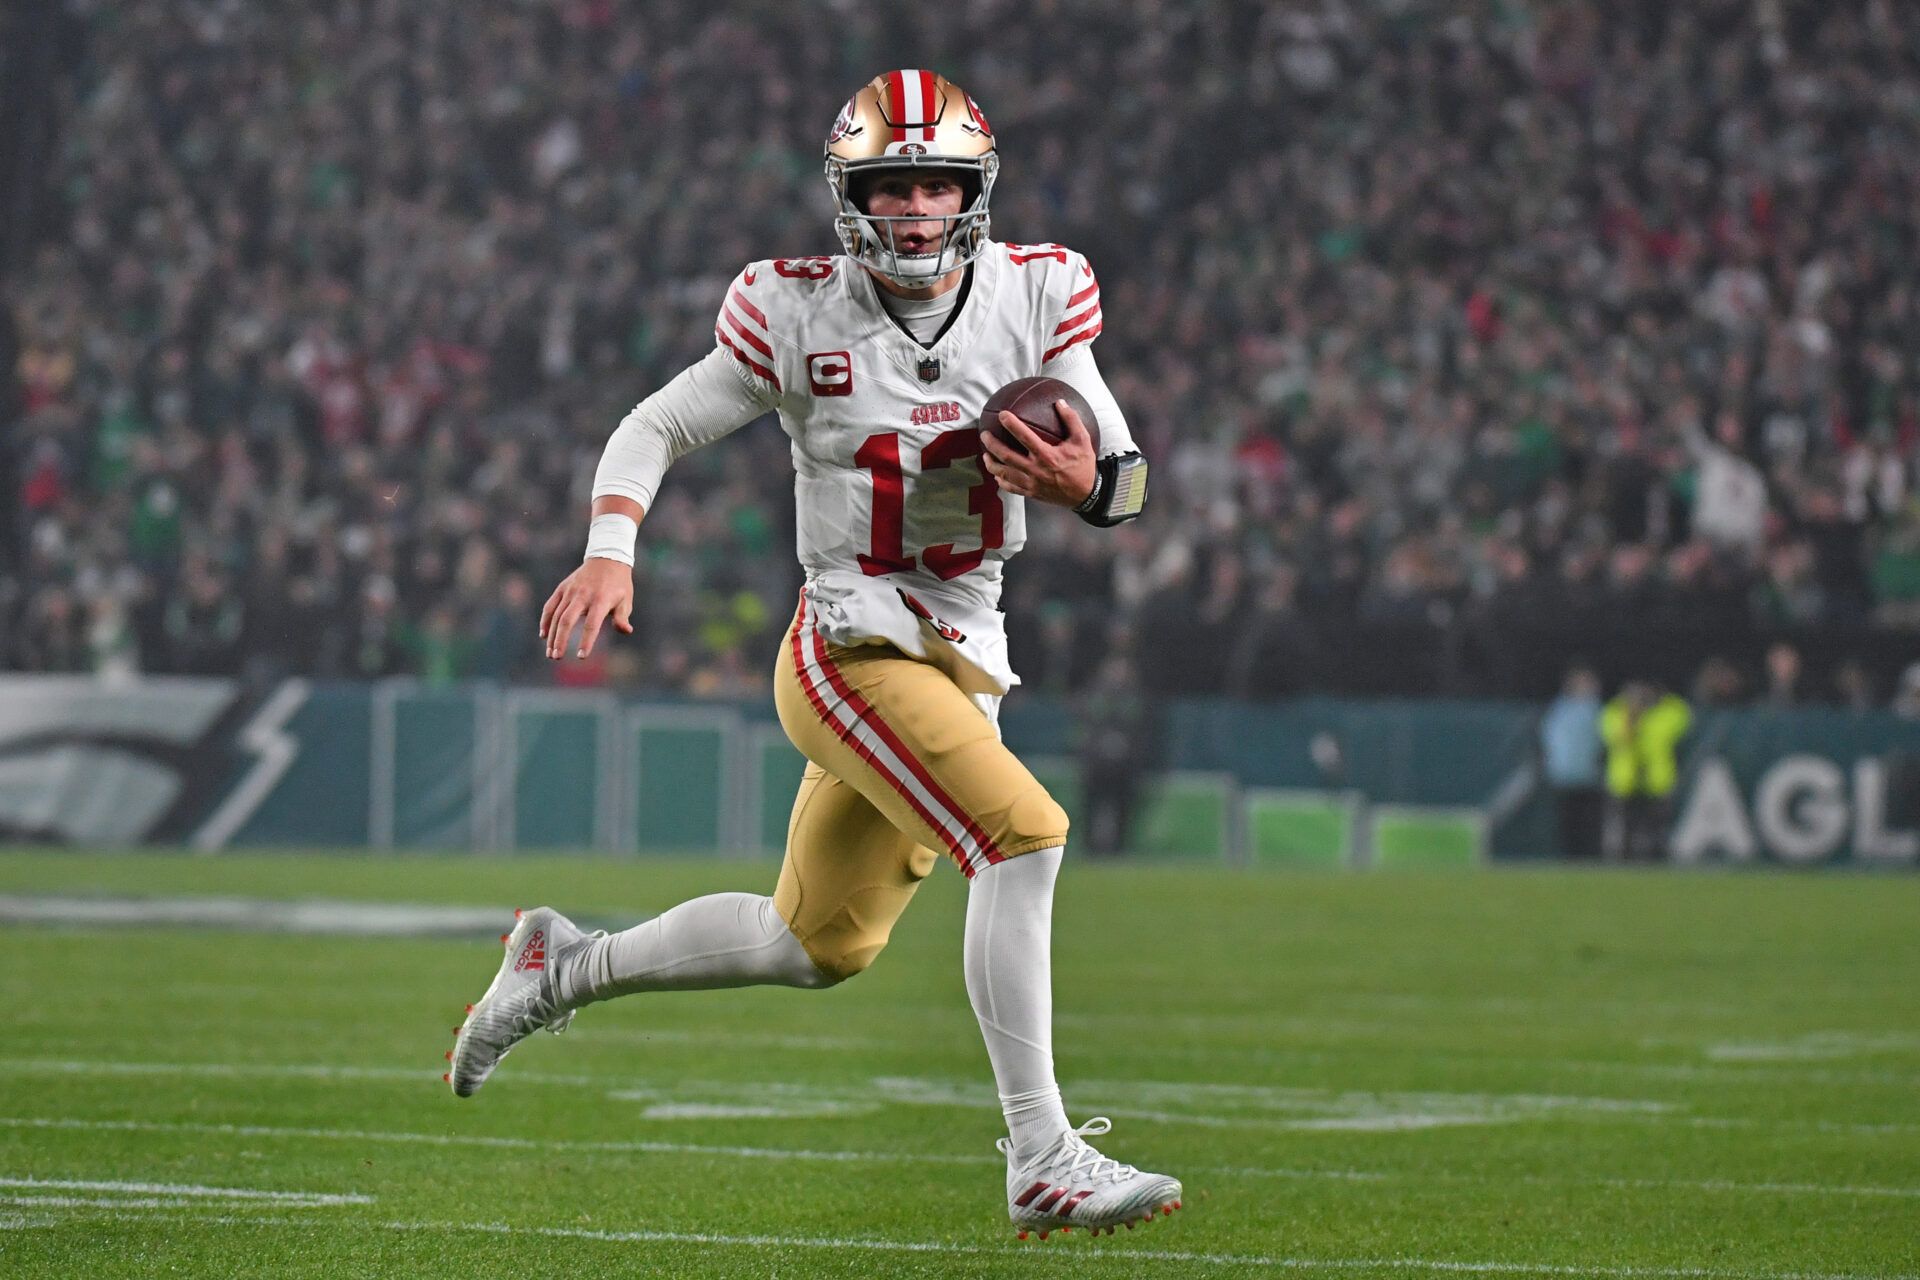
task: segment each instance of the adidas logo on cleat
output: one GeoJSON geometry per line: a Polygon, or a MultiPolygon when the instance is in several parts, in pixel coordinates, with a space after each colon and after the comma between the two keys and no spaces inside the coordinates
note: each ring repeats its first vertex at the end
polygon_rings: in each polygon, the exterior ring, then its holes
{"type": "Polygon", "coordinates": [[[544,970],[545,964],[545,933],[541,930],[534,930],[525,941],[513,966],[513,971],[544,970]]]}

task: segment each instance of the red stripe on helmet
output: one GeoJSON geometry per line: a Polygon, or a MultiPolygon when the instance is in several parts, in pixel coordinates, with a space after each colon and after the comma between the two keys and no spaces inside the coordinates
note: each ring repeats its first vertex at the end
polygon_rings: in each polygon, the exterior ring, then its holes
{"type": "Polygon", "coordinates": [[[939,115],[936,105],[935,74],[929,70],[921,70],[920,76],[924,107],[922,119],[928,123],[922,132],[923,141],[934,142],[935,134],[933,123],[939,115]]]}
{"type": "Polygon", "coordinates": [[[893,123],[892,134],[892,141],[901,142],[906,140],[906,132],[902,125],[905,120],[905,86],[903,73],[899,71],[887,72],[888,91],[891,102],[890,118],[893,123]]]}

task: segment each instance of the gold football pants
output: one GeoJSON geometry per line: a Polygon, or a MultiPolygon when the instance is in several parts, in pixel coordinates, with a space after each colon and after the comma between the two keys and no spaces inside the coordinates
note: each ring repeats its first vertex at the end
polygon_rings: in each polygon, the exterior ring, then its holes
{"type": "Polygon", "coordinates": [[[1069,825],[1065,812],[1004,744],[983,711],[942,671],[887,644],[840,646],[828,642],[812,625],[812,604],[803,596],[775,668],[775,704],[786,735],[809,760],[793,809],[774,904],[821,971],[839,980],[864,970],[885,945],[895,921],[943,851],[969,876],[995,861],[1064,843],[1069,825]]]}

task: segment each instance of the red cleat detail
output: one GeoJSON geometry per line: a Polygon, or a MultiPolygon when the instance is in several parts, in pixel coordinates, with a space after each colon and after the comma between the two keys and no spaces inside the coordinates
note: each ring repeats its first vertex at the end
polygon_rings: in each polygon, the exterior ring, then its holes
{"type": "Polygon", "coordinates": [[[1134,1229],[1134,1222],[1131,1220],[1127,1220],[1125,1226],[1130,1230],[1134,1229]]]}
{"type": "Polygon", "coordinates": [[[1071,1227],[1064,1226],[1060,1228],[1061,1234],[1071,1234],[1071,1227]]]}
{"type": "Polygon", "coordinates": [[[1025,1230],[1020,1230],[1017,1234],[1017,1238],[1024,1241],[1029,1238],[1029,1232],[1025,1230]]]}
{"type": "Polygon", "coordinates": [[[1042,1231],[1038,1233],[1039,1235],[1039,1240],[1045,1241],[1049,1235],[1049,1231],[1042,1231]]]}
{"type": "Polygon", "coordinates": [[[443,1082],[450,1083],[450,1073],[444,1073],[442,1078],[443,1082]]]}
{"type": "Polygon", "coordinates": [[[450,1049],[445,1052],[445,1061],[451,1062],[453,1055],[453,1051],[450,1049]]]}
{"type": "Polygon", "coordinates": [[[456,1037],[464,1030],[464,1024],[460,1024],[452,1028],[452,1032],[456,1037]]]}
{"type": "Polygon", "coordinates": [[[1177,1210],[1183,1207],[1181,1201],[1175,1200],[1177,1201],[1172,1202],[1173,1208],[1177,1210]]]}
{"type": "Polygon", "coordinates": [[[1161,1211],[1163,1215],[1168,1215],[1170,1216],[1174,1209],[1173,1205],[1170,1203],[1161,1205],[1161,1211]]]}
{"type": "Polygon", "coordinates": [[[517,920],[522,919],[524,915],[524,910],[516,908],[514,914],[514,918],[517,920]]]}
{"type": "Polygon", "coordinates": [[[472,1004],[468,1004],[464,1007],[467,1014],[471,1014],[475,1006],[472,1004]]]}
{"type": "Polygon", "coordinates": [[[503,933],[500,937],[500,941],[503,945],[509,942],[510,933],[503,933]]]}

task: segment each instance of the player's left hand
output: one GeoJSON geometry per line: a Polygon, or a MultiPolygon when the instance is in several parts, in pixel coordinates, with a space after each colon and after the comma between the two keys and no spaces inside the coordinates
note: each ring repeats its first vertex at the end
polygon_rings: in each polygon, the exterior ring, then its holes
{"type": "Polygon", "coordinates": [[[1003,443],[990,432],[982,431],[984,467],[1003,490],[1046,503],[1074,509],[1092,493],[1098,467],[1091,438],[1077,412],[1063,399],[1054,406],[1070,434],[1057,444],[1048,442],[1013,413],[1001,411],[1000,423],[1026,447],[1024,455],[1003,443]]]}

